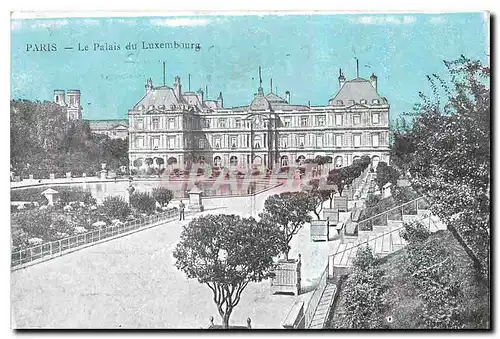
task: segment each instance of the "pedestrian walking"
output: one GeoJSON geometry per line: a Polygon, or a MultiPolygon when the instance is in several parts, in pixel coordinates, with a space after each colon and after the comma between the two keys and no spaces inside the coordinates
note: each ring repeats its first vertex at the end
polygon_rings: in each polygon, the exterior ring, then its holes
{"type": "Polygon", "coordinates": [[[185,211],[185,205],[181,199],[181,201],[179,205],[179,215],[180,219],[178,220],[185,220],[185,214],[184,209],[185,211]]]}

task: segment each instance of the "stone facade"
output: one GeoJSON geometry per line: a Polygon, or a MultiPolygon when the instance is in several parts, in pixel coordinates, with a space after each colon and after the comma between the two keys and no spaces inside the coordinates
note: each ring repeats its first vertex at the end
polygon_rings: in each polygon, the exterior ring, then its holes
{"type": "Polygon", "coordinates": [[[272,92],[265,95],[262,86],[262,81],[252,102],[248,106],[224,108],[222,93],[214,100],[205,100],[203,91],[191,92],[182,92],[180,78],[176,77],[173,87],[164,86],[154,87],[150,79],[146,85],[146,94],[129,112],[129,158],[131,168],[144,166],[145,158],[152,158],[157,165],[156,158],[162,158],[165,165],[182,168],[189,162],[203,162],[233,169],[257,166],[275,167],[295,166],[308,159],[313,159],[317,156],[330,156],[335,167],[347,166],[362,155],[369,155],[375,164],[379,161],[389,161],[389,103],[377,93],[377,77],[373,73],[369,80],[358,77],[348,82],[340,70],[338,93],[324,106],[296,105],[290,103],[289,92],[283,98],[272,92]]]}

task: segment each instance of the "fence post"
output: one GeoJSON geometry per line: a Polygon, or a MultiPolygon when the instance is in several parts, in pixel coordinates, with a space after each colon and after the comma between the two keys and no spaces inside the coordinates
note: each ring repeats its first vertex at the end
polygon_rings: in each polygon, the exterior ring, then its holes
{"type": "Polygon", "coordinates": [[[101,230],[99,226],[98,233],[98,240],[101,240],[101,230]]]}
{"type": "Polygon", "coordinates": [[[53,253],[52,252],[52,242],[50,242],[50,247],[49,245],[50,251],[50,252],[51,257],[53,253]]]}
{"type": "Polygon", "coordinates": [[[32,247],[30,247],[30,260],[28,261],[32,261],[33,259],[32,260],[33,254],[32,247]]]}

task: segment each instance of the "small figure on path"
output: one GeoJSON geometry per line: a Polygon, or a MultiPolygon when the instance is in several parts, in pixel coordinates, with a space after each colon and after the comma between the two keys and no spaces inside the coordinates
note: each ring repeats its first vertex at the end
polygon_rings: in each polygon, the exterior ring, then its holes
{"type": "Polygon", "coordinates": [[[179,205],[179,215],[180,219],[178,220],[185,220],[185,215],[184,208],[185,210],[185,205],[181,199],[181,201],[179,205]]]}

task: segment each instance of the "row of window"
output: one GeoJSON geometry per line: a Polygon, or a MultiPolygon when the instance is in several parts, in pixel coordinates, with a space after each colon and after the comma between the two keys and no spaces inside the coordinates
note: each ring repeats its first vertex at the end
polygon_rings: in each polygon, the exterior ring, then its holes
{"type": "MultiPolygon", "coordinates": [[[[283,149],[291,147],[313,147],[320,148],[326,146],[330,146],[328,142],[325,143],[325,135],[297,135],[295,141],[294,145],[291,145],[289,136],[282,136],[279,141],[279,147],[283,149]]],[[[362,134],[356,133],[352,135],[351,143],[343,134],[334,134],[332,146],[337,147],[349,146],[349,144],[353,147],[361,147],[365,146],[378,147],[381,145],[381,137],[379,133],[370,133],[371,143],[368,143],[368,140],[362,143],[362,134]]],[[[221,137],[214,137],[212,140],[212,148],[217,149],[228,147],[234,149],[240,147],[250,148],[250,137],[245,135],[244,144],[240,145],[237,136],[229,136],[229,145],[223,145],[221,137]]],[[[255,136],[253,140],[253,149],[267,148],[267,134],[262,136],[255,136]]],[[[173,149],[181,146],[177,144],[177,139],[173,137],[167,137],[165,148],[173,149]]],[[[147,148],[144,136],[135,137],[135,148],[140,149],[147,148]]],[[[150,147],[154,150],[160,148],[160,136],[155,136],[150,138],[150,147]]],[[[205,149],[211,147],[210,143],[203,137],[198,140],[198,149],[205,149]]],[[[192,145],[188,138],[184,143],[188,148],[192,145]]]]}
{"type": "MultiPolygon", "coordinates": [[[[307,127],[312,126],[316,127],[325,126],[326,122],[326,116],[323,115],[311,117],[307,116],[300,116],[299,127],[307,127]]],[[[244,121],[240,118],[234,118],[234,128],[239,129],[243,127],[250,128],[251,121],[244,121]]],[[[228,128],[230,127],[228,118],[218,118],[214,127],[219,128],[228,128]]],[[[342,126],[346,124],[343,114],[335,114],[335,126],[342,126]]],[[[179,128],[175,118],[169,118],[167,122],[167,127],[170,131],[179,128]]],[[[292,117],[284,117],[280,124],[281,127],[293,127],[292,121],[292,117]]],[[[376,112],[371,114],[371,123],[375,125],[380,124],[380,114],[376,112]]],[[[206,128],[210,128],[212,119],[205,118],[201,120],[201,126],[194,126],[197,128],[201,127],[206,128]]],[[[160,129],[160,122],[159,118],[152,118],[151,127],[152,130],[156,130],[160,129]]],[[[139,130],[144,130],[144,123],[143,119],[135,119],[135,128],[139,130]]],[[[361,114],[354,114],[352,122],[353,125],[361,125],[361,114]]],[[[267,121],[263,121],[263,127],[267,129],[267,121]]]]}
{"type": "MultiPolygon", "coordinates": [[[[380,104],[380,100],[378,99],[372,99],[371,104],[376,105],[380,104]]],[[[343,100],[338,100],[334,103],[338,106],[343,106],[344,104],[343,100]]],[[[353,100],[348,100],[347,103],[347,105],[354,105],[355,103],[355,101],[353,100]]],[[[367,100],[365,99],[361,99],[360,102],[360,104],[368,104],[367,100]]]]}

